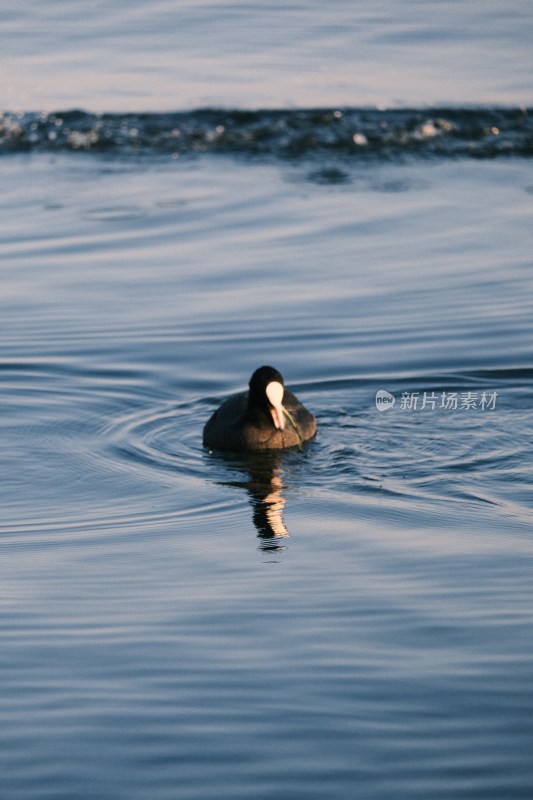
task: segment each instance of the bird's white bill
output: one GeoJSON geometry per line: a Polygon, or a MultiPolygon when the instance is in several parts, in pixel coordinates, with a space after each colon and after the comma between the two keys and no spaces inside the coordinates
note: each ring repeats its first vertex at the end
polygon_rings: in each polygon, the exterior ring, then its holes
{"type": "Polygon", "coordinates": [[[271,406],[270,410],[275,427],[280,430],[283,430],[285,426],[285,417],[282,402],[284,391],[282,384],[276,381],[271,381],[266,387],[266,395],[271,406]]]}

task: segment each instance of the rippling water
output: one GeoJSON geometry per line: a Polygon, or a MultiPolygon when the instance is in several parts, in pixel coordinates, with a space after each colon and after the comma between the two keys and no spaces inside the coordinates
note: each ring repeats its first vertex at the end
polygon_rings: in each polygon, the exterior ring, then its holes
{"type": "Polygon", "coordinates": [[[343,162],[344,181],[326,179],[337,163],[307,158],[253,162],[207,154],[174,160],[157,155],[134,158],[30,152],[5,159],[1,222],[3,291],[1,384],[2,486],[2,771],[6,797],[354,797],[528,797],[532,776],[531,761],[532,373],[531,362],[530,164],[526,159],[343,162]],[[223,396],[244,386],[253,367],[271,360],[318,418],[319,434],[305,449],[260,459],[212,454],[201,447],[202,424],[223,396]],[[378,412],[374,397],[381,388],[395,396],[395,407],[378,412]],[[440,407],[455,392],[458,407],[440,407]],[[465,396],[475,399],[475,408],[460,408],[465,396]]]}
{"type": "Polygon", "coordinates": [[[4,78],[0,87],[0,106],[7,109],[50,110],[79,107],[99,111],[158,111],[218,105],[242,108],[349,105],[419,106],[425,104],[519,104],[531,101],[532,19],[530,0],[484,0],[482,6],[450,0],[410,0],[399,8],[396,0],[329,0],[326,11],[322,0],[271,0],[266,3],[229,0],[158,0],[153,3],[93,0],[89,2],[52,0],[37,5],[31,0],[3,0],[1,16],[3,41],[0,63],[4,78]]]}
{"type": "Polygon", "coordinates": [[[1,15],[8,34],[1,58],[10,60],[0,124],[0,441],[1,797],[11,800],[245,800],[353,800],[529,800],[533,784],[533,511],[533,289],[531,220],[533,184],[528,60],[530,15],[525,3],[484,4],[482,13],[456,3],[376,4],[331,2],[326,23],[322,4],[181,3],[179,29],[174,4],[61,4],[52,1],[37,8],[8,4],[1,15]],[[202,426],[222,398],[245,387],[253,368],[272,362],[317,418],[318,436],[301,450],[260,456],[213,453],[201,446],[202,426]],[[402,107],[364,107],[395,96],[402,107]],[[193,98],[208,98],[212,108],[190,110],[193,98]]]}
{"type": "MultiPolygon", "coordinates": [[[[186,113],[144,114],[95,114],[77,111],[46,113],[4,113],[0,119],[0,152],[94,150],[128,155],[141,153],[181,155],[207,153],[233,153],[241,156],[275,156],[284,158],[344,156],[352,161],[359,156],[363,160],[414,155],[450,157],[465,156],[484,158],[503,156],[529,156],[533,154],[533,128],[527,107],[516,108],[451,108],[387,110],[343,108],[337,109],[247,111],[207,109],[186,113]]],[[[348,178],[343,171],[326,167],[316,171],[317,178],[327,182],[340,182],[348,178]]]]}

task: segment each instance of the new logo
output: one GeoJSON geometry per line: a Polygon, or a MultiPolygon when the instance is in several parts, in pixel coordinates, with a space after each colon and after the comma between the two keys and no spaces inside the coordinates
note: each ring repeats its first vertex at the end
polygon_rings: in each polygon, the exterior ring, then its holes
{"type": "Polygon", "coordinates": [[[385,390],[378,390],[375,397],[375,402],[377,410],[381,412],[391,409],[394,405],[396,401],[393,395],[385,390]]]}

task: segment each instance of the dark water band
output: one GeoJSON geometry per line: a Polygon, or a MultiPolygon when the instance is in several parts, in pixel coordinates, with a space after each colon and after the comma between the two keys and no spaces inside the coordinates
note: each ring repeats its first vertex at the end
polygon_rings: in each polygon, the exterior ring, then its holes
{"type": "Polygon", "coordinates": [[[304,110],[263,110],[257,111],[208,109],[186,112],[160,113],[93,114],[85,111],[4,113],[0,115],[0,153],[32,151],[109,151],[118,155],[134,153],[177,154],[224,153],[267,156],[277,158],[322,157],[326,154],[362,158],[395,158],[403,154],[419,156],[493,158],[507,156],[530,157],[533,153],[533,109],[488,107],[474,108],[452,108],[395,109],[380,110],[351,108],[304,110]]]}

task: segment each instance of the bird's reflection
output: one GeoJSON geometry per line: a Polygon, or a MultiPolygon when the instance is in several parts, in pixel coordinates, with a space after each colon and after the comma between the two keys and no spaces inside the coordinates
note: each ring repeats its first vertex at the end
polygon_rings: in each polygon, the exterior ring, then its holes
{"type": "Polygon", "coordinates": [[[271,472],[270,483],[250,482],[248,489],[253,510],[253,520],[262,542],[262,549],[280,549],[279,539],[289,536],[283,518],[283,512],[286,500],[282,495],[283,484],[281,467],[277,467],[271,472]]]}
{"type": "Polygon", "coordinates": [[[248,493],[253,512],[252,517],[260,542],[260,548],[264,551],[278,551],[286,549],[285,539],[289,535],[283,519],[283,513],[286,501],[282,494],[283,486],[283,467],[287,453],[277,452],[247,453],[238,455],[218,453],[216,458],[221,460],[234,471],[243,474],[243,479],[219,481],[224,485],[235,486],[246,489],[248,493]]]}

